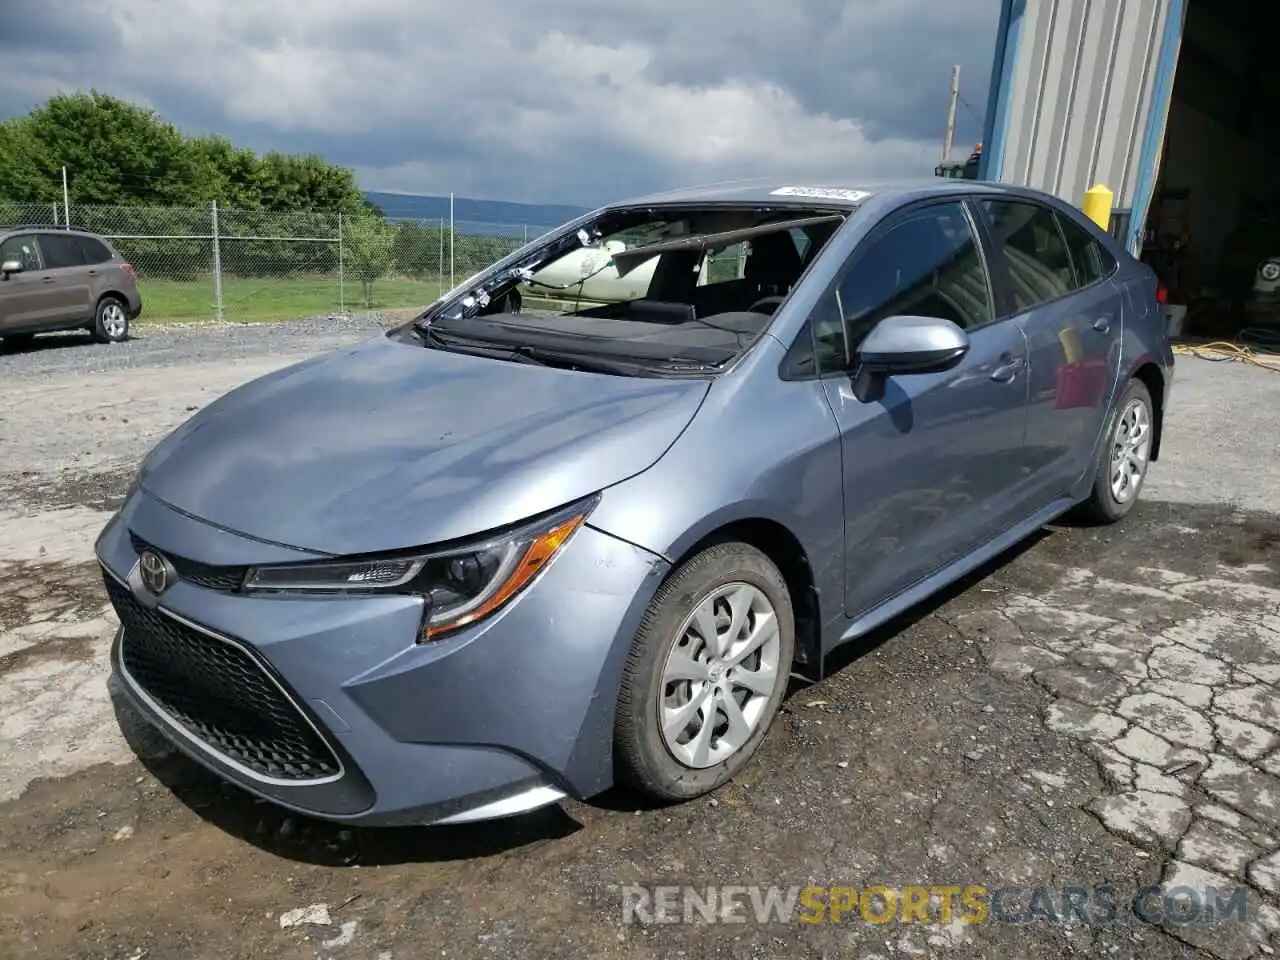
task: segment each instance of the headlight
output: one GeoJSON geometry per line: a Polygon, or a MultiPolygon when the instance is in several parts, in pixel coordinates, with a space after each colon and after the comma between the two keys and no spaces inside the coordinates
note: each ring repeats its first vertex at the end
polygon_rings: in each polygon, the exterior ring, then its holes
{"type": "Polygon", "coordinates": [[[244,584],[245,591],[260,593],[415,593],[426,599],[426,613],[420,640],[433,639],[479,621],[500,609],[534,579],[586,519],[597,500],[592,498],[537,521],[467,546],[413,554],[327,561],[300,565],[255,567],[249,571],[244,584]]]}
{"type": "Polygon", "coordinates": [[[1260,274],[1263,279],[1269,282],[1273,282],[1280,279],[1280,262],[1272,262],[1264,263],[1260,270],[1260,274]]]}

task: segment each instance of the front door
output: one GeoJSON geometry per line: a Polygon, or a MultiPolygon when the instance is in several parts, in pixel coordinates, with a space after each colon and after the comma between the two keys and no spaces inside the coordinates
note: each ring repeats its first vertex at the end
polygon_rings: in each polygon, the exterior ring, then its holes
{"type": "Polygon", "coordinates": [[[7,237],[0,245],[0,263],[15,261],[23,268],[18,272],[0,276],[0,337],[6,332],[14,333],[38,328],[56,315],[56,293],[51,284],[44,281],[43,266],[35,236],[28,234],[21,234],[7,237]]]}
{"type": "Polygon", "coordinates": [[[1092,469],[1094,453],[1118,375],[1123,317],[1122,297],[1102,257],[1110,257],[1083,229],[1043,204],[1021,199],[980,202],[1006,269],[1015,318],[1028,340],[1030,351],[1030,396],[1028,420],[1028,467],[1041,494],[1048,500],[1065,495],[1085,472],[1092,469]]]}
{"type": "Polygon", "coordinates": [[[1027,342],[1018,324],[998,318],[989,270],[968,209],[958,200],[928,203],[897,214],[862,243],[819,310],[831,314],[814,318],[816,336],[844,335],[844,356],[853,358],[862,339],[880,320],[896,314],[950,319],[969,333],[971,347],[959,364],[943,372],[890,376],[882,399],[866,403],[855,397],[849,374],[824,377],[824,389],[841,431],[846,534],[846,613],[857,617],[996,536],[1027,509],[1015,492],[1024,474],[1023,450],[1027,411],[1027,342]]]}

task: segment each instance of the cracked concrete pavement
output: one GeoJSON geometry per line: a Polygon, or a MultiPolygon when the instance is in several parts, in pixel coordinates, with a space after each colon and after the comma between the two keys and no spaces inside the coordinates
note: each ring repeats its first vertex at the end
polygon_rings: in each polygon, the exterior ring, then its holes
{"type": "Polygon", "coordinates": [[[1273,501],[1280,486],[1280,377],[1251,368],[1180,361],[1165,452],[1136,511],[1120,528],[1053,528],[911,616],[840,655],[828,681],[795,691],[753,765],[716,797],[655,811],[622,794],[561,806],[522,820],[446,830],[354,831],[291,817],[214,780],[172,752],[111,699],[104,657],[113,626],[89,546],[127,484],[139,454],[197,407],[236,383],[313,352],[369,334],[374,325],[307,325],[152,332],[120,348],[66,347],[0,357],[0,711],[0,922],[8,956],[151,957],[684,956],[1253,957],[1280,950],[1280,527],[1273,501]],[[631,925],[622,921],[620,884],[1049,885],[1248,888],[1245,922],[1058,924],[631,925]],[[282,914],[323,902],[322,923],[281,926],[282,914]]]}
{"type": "MultiPolygon", "coordinates": [[[[1097,766],[1102,790],[1083,805],[1108,831],[1167,861],[1166,882],[1182,884],[1191,876],[1225,890],[1244,881],[1262,895],[1249,937],[1264,942],[1280,925],[1274,899],[1280,895],[1280,708],[1280,594],[1272,566],[1259,563],[1217,569],[1203,576],[1161,566],[1135,566],[1118,574],[1044,562],[1038,567],[1036,594],[1016,594],[993,606],[960,614],[951,621],[963,637],[979,641],[987,664],[1002,677],[1036,683],[1049,698],[1042,716],[1047,728],[1072,739],[1097,766]]],[[[1219,947],[1219,955],[1249,955],[1240,948],[1219,947]]],[[[1201,931],[1189,925],[1181,934],[1194,942],[1201,931]]],[[[1189,528],[1180,536],[1201,539],[1206,531],[1189,528]]],[[[1202,944],[1211,947],[1219,931],[1210,931],[1202,944]]]]}

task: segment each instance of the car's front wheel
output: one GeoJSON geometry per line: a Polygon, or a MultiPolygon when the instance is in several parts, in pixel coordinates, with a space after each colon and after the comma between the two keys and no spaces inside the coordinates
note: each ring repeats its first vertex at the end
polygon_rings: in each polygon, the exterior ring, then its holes
{"type": "Polygon", "coordinates": [[[643,620],[624,669],[615,728],[615,754],[620,780],[661,801],[687,800],[712,791],[730,779],[750,760],[772,722],[788,686],[795,639],[792,603],[784,577],[764,553],[746,543],[730,542],[710,546],[681,565],[659,588],[643,620]]]}

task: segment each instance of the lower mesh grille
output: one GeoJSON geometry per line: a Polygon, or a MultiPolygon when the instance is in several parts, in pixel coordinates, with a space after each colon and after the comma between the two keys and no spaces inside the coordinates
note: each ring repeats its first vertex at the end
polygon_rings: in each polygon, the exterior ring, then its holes
{"type": "Polygon", "coordinates": [[[108,575],[104,575],[107,590],[123,627],[120,656],[129,677],[185,731],[221,755],[260,776],[277,780],[302,782],[334,778],[343,772],[338,758],[254,656],[231,643],[219,640],[138,603],[130,590],[108,575]]]}

